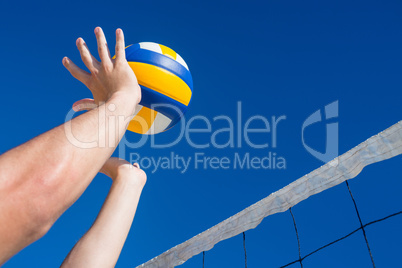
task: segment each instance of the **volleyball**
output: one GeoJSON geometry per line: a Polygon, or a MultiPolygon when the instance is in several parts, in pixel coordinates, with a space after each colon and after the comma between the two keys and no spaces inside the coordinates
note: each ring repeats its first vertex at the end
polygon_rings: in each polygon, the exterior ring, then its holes
{"type": "Polygon", "coordinates": [[[163,45],[150,42],[143,42],[126,47],[126,58],[131,68],[134,72],[141,88],[142,97],[140,102],[135,111],[135,115],[128,125],[128,130],[136,133],[145,134],[155,134],[166,131],[174,126],[184,115],[191,101],[193,86],[192,76],[186,63],[180,55],[171,49],[163,45]]]}

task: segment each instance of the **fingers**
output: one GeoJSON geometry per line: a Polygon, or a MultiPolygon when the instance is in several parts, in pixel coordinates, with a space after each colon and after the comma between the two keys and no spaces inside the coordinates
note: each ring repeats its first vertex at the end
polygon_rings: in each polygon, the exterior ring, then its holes
{"type": "Polygon", "coordinates": [[[95,29],[95,33],[97,41],[98,49],[99,56],[101,60],[101,63],[105,66],[111,66],[112,64],[111,58],[110,57],[110,53],[107,44],[105,36],[101,28],[100,27],[96,27],[95,29]]]}
{"type": "Polygon", "coordinates": [[[140,169],[140,167],[138,163],[134,163],[133,166],[139,169],[140,169]]]}
{"type": "Polygon", "coordinates": [[[100,172],[112,178],[113,180],[117,175],[117,170],[120,166],[124,165],[131,166],[126,160],[115,157],[110,157],[105,163],[99,172],[100,172]]]}
{"type": "Polygon", "coordinates": [[[125,51],[125,44],[123,31],[121,29],[117,29],[116,32],[116,45],[115,49],[116,57],[116,61],[126,60],[125,51]]]}
{"type": "Polygon", "coordinates": [[[90,74],[87,72],[83,70],[76,65],[69,59],[66,57],[64,57],[62,62],[66,69],[70,72],[73,77],[80,81],[85,85],[87,85],[89,81],[90,77],[90,74]]]}
{"type": "Polygon", "coordinates": [[[87,98],[78,101],[73,104],[73,110],[77,112],[85,110],[90,110],[96,108],[97,106],[94,101],[95,100],[87,98]]]}
{"type": "Polygon", "coordinates": [[[84,63],[88,69],[91,73],[95,72],[97,68],[98,68],[100,64],[96,59],[90,52],[87,46],[82,38],[78,38],[76,44],[81,56],[81,58],[84,63]]]}
{"type": "MultiPolygon", "coordinates": [[[[109,49],[108,48],[105,36],[101,28],[96,26],[95,33],[97,41],[98,50],[99,56],[101,60],[101,63],[91,54],[85,42],[82,38],[78,38],[76,42],[77,47],[79,50],[82,60],[90,72],[93,73],[100,67],[102,62],[102,66],[108,67],[112,66],[112,62],[109,49]]],[[[116,32],[116,41],[117,39],[116,48],[116,57],[118,60],[125,59],[124,38],[122,30],[118,29],[116,32]]]]}

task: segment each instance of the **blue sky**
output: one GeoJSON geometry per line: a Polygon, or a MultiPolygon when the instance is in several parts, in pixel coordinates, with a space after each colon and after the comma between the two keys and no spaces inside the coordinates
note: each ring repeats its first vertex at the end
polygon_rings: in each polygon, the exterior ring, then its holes
{"type": "MultiPolygon", "coordinates": [[[[219,157],[247,154],[263,158],[270,152],[286,158],[286,169],[195,169],[193,165],[184,173],[177,169],[148,171],[148,178],[133,226],[116,267],[132,267],[142,263],[225,219],[323,164],[307,152],[300,139],[303,121],[315,111],[334,101],[339,101],[339,152],[343,153],[372,136],[401,120],[402,26],[402,4],[398,1],[227,1],[99,1],[26,1],[20,2],[0,1],[0,14],[2,63],[0,67],[2,90],[0,152],[4,152],[62,123],[73,102],[90,96],[89,90],[71,77],[61,64],[62,57],[67,56],[79,64],[80,58],[75,46],[75,39],[82,36],[92,51],[97,51],[93,30],[97,25],[103,28],[111,48],[114,48],[114,30],[119,27],[124,30],[127,44],[149,41],[160,43],[173,48],[186,60],[194,79],[193,98],[186,119],[201,115],[210,119],[223,114],[235,119],[237,102],[241,100],[244,119],[258,114],[266,117],[286,115],[286,119],[278,125],[276,148],[255,149],[248,146],[221,149],[215,148],[195,149],[184,140],[169,149],[154,149],[149,142],[139,149],[126,149],[126,157],[135,152],[144,157],[168,156],[171,152],[184,157],[193,157],[196,152],[219,157]]],[[[93,223],[112,182],[104,175],[98,175],[83,195],[56,223],[46,236],[14,257],[3,267],[54,267],[60,264],[74,244],[93,223]]],[[[336,187],[302,202],[293,209],[298,226],[303,255],[359,227],[345,184],[336,187]]],[[[351,184],[364,223],[398,211],[402,208],[400,175],[402,171],[399,157],[366,168],[351,184]]],[[[265,219],[258,228],[247,232],[248,267],[276,267],[297,259],[297,244],[290,214],[286,212],[265,219]]],[[[307,259],[304,267],[369,267],[370,261],[361,232],[307,259]]],[[[378,267],[400,267],[401,215],[387,221],[367,228],[367,235],[378,267]]],[[[244,266],[242,240],[240,235],[219,244],[206,254],[206,267],[240,267],[244,266]]],[[[306,143],[324,152],[325,138],[325,122],[306,130],[306,143]]],[[[180,129],[175,128],[154,137],[157,143],[169,142],[179,135],[180,129]]],[[[270,142],[270,133],[255,133],[250,135],[256,143],[270,142]]],[[[202,256],[196,256],[182,267],[202,267],[202,256]]],[[[204,133],[191,136],[195,142],[204,143],[210,141],[210,135],[204,133]]],[[[138,135],[129,132],[125,137],[132,142],[138,135]]],[[[223,125],[216,121],[211,130],[218,130],[223,125]]]]}

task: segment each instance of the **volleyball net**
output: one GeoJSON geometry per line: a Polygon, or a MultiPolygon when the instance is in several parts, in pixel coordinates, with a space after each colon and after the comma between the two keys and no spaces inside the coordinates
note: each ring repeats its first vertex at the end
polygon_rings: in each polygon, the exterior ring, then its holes
{"type": "Polygon", "coordinates": [[[303,268],[303,260],[325,248],[334,244],[348,237],[361,230],[364,236],[373,267],[376,267],[371,252],[370,246],[364,229],[368,226],[402,214],[402,211],[396,212],[383,218],[367,223],[362,222],[358,208],[347,180],[354,178],[361,172],[364,167],[402,154],[402,120],[394,125],[369,139],[310,173],[298,179],[281,189],[209,229],[170,249],[158,256],[139,266],[141,268],[174,267],[182,264],[192,257],[201,253],[205,256],[204,252],[211,249],[219,242],[241,234],[243,235],[243,243],[245,258],[245,265],[247,268],[246,236],[245,232],[258,226],[264,218],[277,213],[289,210],[292,218],[299,249],[299,258],[281,267],[286,267],[298,262],[303,268]],[[348,234],[321,247],[303,256],[301,255],[299,234],[297,228],[297,222],[291,208],[302,201],[312,196],[335,186],[345,182],[361,226],[348,234]]]}

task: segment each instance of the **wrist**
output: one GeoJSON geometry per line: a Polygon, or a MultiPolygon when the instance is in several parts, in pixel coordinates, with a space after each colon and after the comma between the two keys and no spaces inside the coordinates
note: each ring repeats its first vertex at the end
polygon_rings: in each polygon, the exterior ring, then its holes
{"type": "Polygon", "coordinates": [[[122,175],[117,175],[113,180],[113,185],[119,186],[128,189],[132,189],[134,190],[141,189],[145,186],[146,180],[139,177],[126,176],[122,175]]]}
{"type": "Polygon", "coordinates": [[[131,90],[122,90],[112,94],[112,95],[106,103],[108,105],[109,111],[115,112],[128,116],[133,115],[136,107],[140,100],[140,96],[138,96],[138,93],[131,90]]]}

